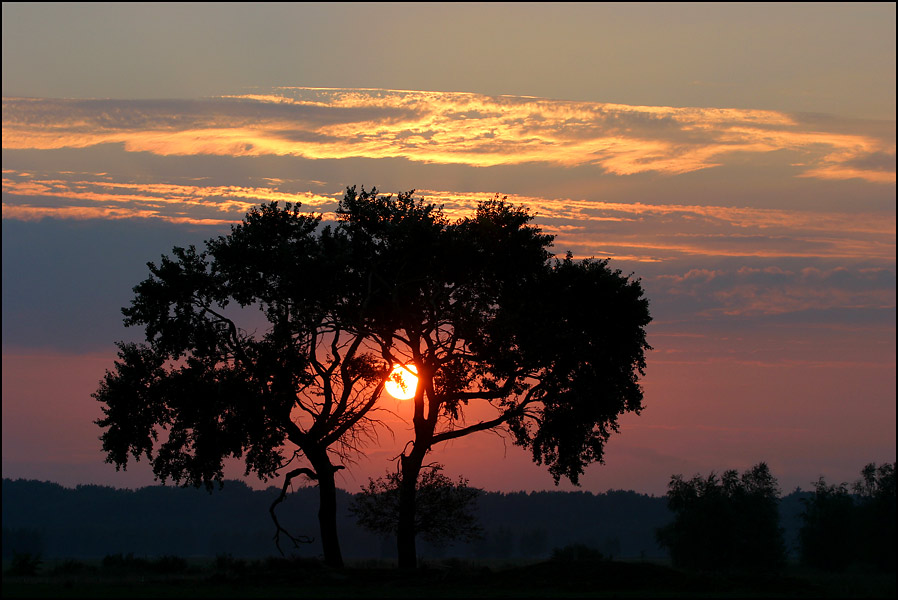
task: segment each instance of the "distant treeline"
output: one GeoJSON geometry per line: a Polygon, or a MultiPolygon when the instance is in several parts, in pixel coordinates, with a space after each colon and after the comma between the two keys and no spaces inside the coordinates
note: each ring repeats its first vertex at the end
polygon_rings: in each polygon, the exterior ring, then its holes
{"type": "MultiPolygon", "coordinates": [[[[202,489],[154,486],[131,490],[84,484],[72,489],[48,482],[3,479],[2,486],[2,545],[4,559],[16,553],[40,554],[45,558],[97,558],[118,554],[150,557],[172,555],[209,557],[227,554],[237,557],[256,558],[278,554],[273,541],[274,527],[267,510],[280,491],[275,487],[255,491],[240,481],[226,481],[224,487],[210,494],[202,489]]],[[[664,557],[668,553],[657,544],[655,531],[674,520],[666,497],[654,497],[630,491],[610,491],[599,495],[588,492],[482,492],[477,501],[477,514],[484,532],[482,540],[442,547],[419,543],[419,553],[426,558],[548,558],[554,549],[581,543],[612,557],[664,557]]],[[[353,495],[338,489],[339,539],[346,559],[380,558],[393,559],[397,555],[395,538],[375,535],[358,527],[347,509],[353,495]]],[[[298,488],[278,508],[280,523],[294,535],[316,536],[318,498],[315,488],[298,488]]],[[[779,511],[788,553],[796,553],[804,499],[814,493],[796,491],[780,499],[779,511]]],[[[297,556],[315,557],[321,552],[317,541],[294,550],[285,546],[282,538],[282,548],[297,556]]]]}

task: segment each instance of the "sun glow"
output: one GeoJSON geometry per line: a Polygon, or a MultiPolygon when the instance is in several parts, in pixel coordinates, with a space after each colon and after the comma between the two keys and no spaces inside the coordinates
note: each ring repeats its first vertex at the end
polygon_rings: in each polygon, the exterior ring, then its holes
{"type": "Polygon", "coordinates": [[[400,400],[407,400],[414,397],[417,385],[416,368],[414,365],[396,365],[385,382],[385,387],[387,392],[394,397],[400,400]]]}

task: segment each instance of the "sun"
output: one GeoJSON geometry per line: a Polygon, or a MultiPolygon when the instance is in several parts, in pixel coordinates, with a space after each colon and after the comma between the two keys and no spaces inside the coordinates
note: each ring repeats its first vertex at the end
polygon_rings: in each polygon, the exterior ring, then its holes
{"type": "Polygon", "coordinates": [[[399,400],[407,400],[414,397],[417,385],[417,379],[416,375],[417,371],[415,365],[398,365],[392,370],[385,383],[385,388],[388,393],[399,400]]]}

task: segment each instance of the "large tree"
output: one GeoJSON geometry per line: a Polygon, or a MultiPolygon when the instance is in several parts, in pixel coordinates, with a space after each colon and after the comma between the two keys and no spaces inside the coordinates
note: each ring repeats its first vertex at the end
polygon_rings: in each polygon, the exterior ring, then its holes
{"type": "Polygon", "coordinates": [[[586,464],[603,460],[604,444],[618,428],[618,417],[626,411],[640,412],[643,396],[638,380],[645,366],[645,327],[651,320],[640,282],[608,267],[608,261],[555,259],[550,250],[553,239],[534,225],[529,211],[497,198],[480,203],[474,215],[451,223],[439,208],[405,192],[394,198],[349,188],[337,212],[349,237],[355,270],[366,274],[369,284],[361,330],[380,346],[383,359],[392,364],[414,365],[418,378],[412,409],[414,438],[400,457],[398,553],[400,567],[410,568],[416,565],[415,535],[416,483],[426,455],[437,444],[480,431],[506,427],[516,443],[530,450],[536,463],[547,465],[556,482],[563,476],[576,484],[586,464]],[[466,421],[464,411],[473,403],[492,408],[492,415],[466,421]]]}
{"type": "Polygon", "coordinates": [[[150,267],[152,276],[135,288],[136,298],[125,312],[127,325],[145,325],[147,345],[121,345],[121,359],[95,396],[106,404],[103,441],[109,461],[124,467],[129,455],[149,457],[158,476],[201,485],[222,477],[222,458],[246,456],[247,470],[269,478],[285,463],[283,445],[291,443],[312,467],[295,470],[316,478],[321,491],[320,516],[325,555],[332,564],[340,563],[334,516],[334,455],[345,463],[366,431],[389,370],[397,364],[415,368],[419,377],[411,408],[414,438],[400,457],[398,548],[400,567],[415,567],[416,489],[424,459],[436,444],[480,431],[503,428],[556,478],[566,477],[576,484],[586,464],[603,460],[604,446],[626,411],[640,412],[643,394],[637,380],[645,366],[645,327],[651,319],[640,282],[608,267],[608,261],[555,259],[550,249],[554,238],[533,225],[531,213],[497,198],[480,203],[474,215],[450,222],[440,208],[408,193],[389,196],[349,187],[338,209],[338,224],[322,228],[318,220],[272,204],[254,211],[226,237],[208,242],[206,251],[175,249],[175,256],[150,267]],[[236,323],[250,309],[261,309],[266,322],[258,335],[236,323]],[[482,406],[469,421],[464,412],[473,402],[482,406]],[[153,455],[159,425],[167,435],[153,455]],[[227,312],[231,302],[243,310],[227,312]]]}
{"type": "Polygon", "coordinates": [[[382,391],[387,368],[379,353],[372,354],[365,337],[349,324],[356,322],[364,281],[347,271],[348,245],[342,231],[320,225],[320,217],[305,216],[289,204],[283,210],[274,203],[253,209],[227,236],[207,241],[205,250],[177,248],[157,264],[149,263],[150,277],[136,286],[131,306],[123,309],[126,325],[145,327],[146,344],[119,343],[119,357],[113,372],[107,372],[94,397],[103,404],[102,439],[108,462],[125,469],[131,455],[136,461],[146,455],[157,478],[210,488],[222,479],[225,459],[244,458],[246,470],[267,481],[290,463],[297,467],[285,474],[282,494],[272,506],[277,541],[283,531],[273,509],[283,499],[292,478],[304,474],[317,483],[320,493],[319,524],[325,562],[339,567],[342,563],[336,527],[336,489],[334,475],[374,431],[373,409],[382,391]]]}

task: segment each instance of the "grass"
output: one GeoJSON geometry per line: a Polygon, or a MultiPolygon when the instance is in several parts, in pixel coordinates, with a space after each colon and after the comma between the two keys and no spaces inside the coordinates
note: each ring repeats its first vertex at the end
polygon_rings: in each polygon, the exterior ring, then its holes
{"type": "Polygon", "coordinates": [[[560,560],[499,565],[460,560],[428,561],[413,573],[400,572],[390,563],[381,560],[352,563],[344,569],[331,569],[314,560],[267,559],[251,561],[226,557],[209,560],[188,560],[172,557],[149,560],[120,555],[100,561],[45,561],[35,575],[8,575],[9,564],[4,560],[3,597],[93,597],[97,598],[186,597],[357,597],[361,598],[396,597],[730,597],[895,597],[895,575],[869,572],[822,573],[793,566],[781,575],[716,575],[688,573],[650,562],[594,560],[560,560]]]}

